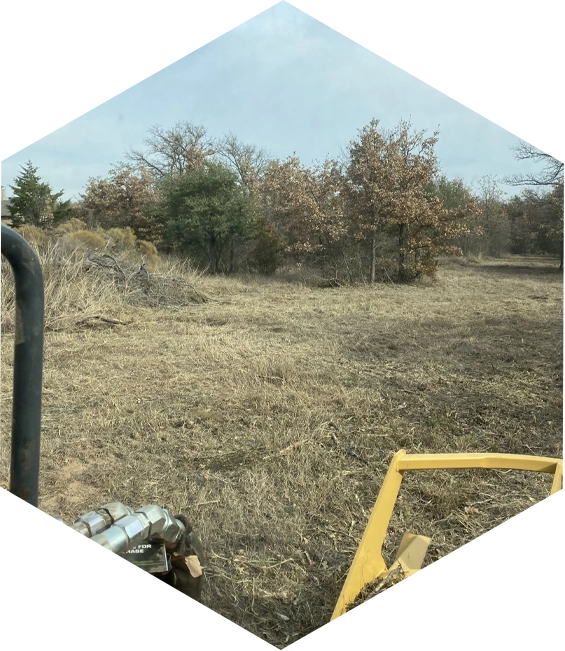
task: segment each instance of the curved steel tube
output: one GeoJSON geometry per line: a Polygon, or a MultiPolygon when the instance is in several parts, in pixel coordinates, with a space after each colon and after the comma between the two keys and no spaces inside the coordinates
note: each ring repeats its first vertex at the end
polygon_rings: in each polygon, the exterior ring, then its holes
{"type": "Polygon", "coordinates": [[[13,230],[3,225],[1,229],[1,253],[9,262],[14,272],[16,309],[14,365],[12,423],[12,441],[9,491],[37,508],[39,471],[43,351],[44,307],[44,292],[43,277],[38,257],[26,240],[13,230]]]}

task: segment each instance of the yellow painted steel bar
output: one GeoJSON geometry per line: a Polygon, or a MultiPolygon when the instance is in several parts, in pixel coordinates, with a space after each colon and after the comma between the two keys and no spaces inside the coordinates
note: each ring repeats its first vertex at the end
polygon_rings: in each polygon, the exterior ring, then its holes
{"type": "Polygon", "coordinates": [[[557,465],[555,472],[553,481],[550,493],[551,496],[562,489],[563,479],[563,462],[564,461],[560,460],[557,465]]]}
{"type": "Polygon", "coordinates": [[[409,470],[450,469],[480,468],[497,469],[509,469],[549,473],[554,474],[560,460],[552,458],[523,455],[487,453],[483,454],[466,453],[456,454],[405,454],[398,462],[397,468],[401,472],[409,470]]]}
{"type": "MultiPolygon", "coordinates": [[[[381,574],[388,571],[381,552],[385,537],[396,501],[404,472],[411,470],[453,469],[479,468],[492,469],[510,469],[554,474],[550,495],[562,489],[563,471],[563,461],[558,459],[525,455],[487,453],[423,454],[407,454],[405,450],[400,450],[392,459],[356,554],[335,607],[331,620],[345,613],[347,605],[356,599],[364,586],[373,581],[381,574]]],[[[408,576],[419,570],[409,569],[408,576]]]]}
{"type": "Polygon", "coordinates": [[[374,506],[366,528],[339,597],[331,619],[333,620],[345,612],[346,606],[358,596],[363,586],[373,581],[378,575],[388,569],[381,553],[382,547],[396,501],[402,480],[402,475],[397,471],[398,461],[406,454],[405,450],[401,450],[393,457],[374,506]]]}

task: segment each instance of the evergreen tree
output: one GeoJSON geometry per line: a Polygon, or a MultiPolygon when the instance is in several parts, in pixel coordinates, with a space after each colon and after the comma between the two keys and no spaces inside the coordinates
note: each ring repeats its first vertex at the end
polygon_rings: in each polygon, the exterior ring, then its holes
{"type": "Polygon", "coordinates": [[[216,163],[206,162],[201,166],[188,173],[167,175],[161,180],[160,189],[161,201],[153,205],[152,211],[157,222],[161,224],[163,245],[170,250],[191,254],[197,257],[215,273],[233,270],[233,252],[236,242],[248,241],[255,233],[256,215],[253,201],[238,184],[236,175],[224,166],[216,163]]]}
{"type": "Polygon", "coordinates": [[[14,193],[10,200],[10,207],[12,226],[16,228],[24,224],[32,225],[40,227],[47,227],[70,216],[71,209],[70,200],[59,201],[64,191],[53,193],[51,186],[42,180],[38,173],[38,169],[29,160],[26,165],[21,167],[21,173],[10,187],[14,193]]]}

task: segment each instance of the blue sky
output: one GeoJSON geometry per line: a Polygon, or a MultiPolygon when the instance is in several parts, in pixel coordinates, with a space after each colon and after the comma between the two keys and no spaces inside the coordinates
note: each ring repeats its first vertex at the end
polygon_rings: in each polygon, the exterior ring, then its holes
{"type": "Polygon", "coordinates": [[[61,0],[29,0],[24,3],[4,3],[0,17],[0,183],[11,196],[9,186],[29,158],[55,191],[65,190],[64,198],[78,198],[91,176],[105,176],[130,147],[141,148],[151,126],[171,127],[181,119],[206,127],[211,138],[229,132],[281,159],[295,152],[307,166],[339,153],[373,117],[386,129],[395,126],[401,118],[410,119],[416,129],[440,130],[436,151],[446,176],[474,184],[484,175],[503,176],[536,170],[532,163],[515,161],[509,147],[523,140],[545,151],[559,150],[559,76],[563,66],[563,0],[229,0],[97,0],[96,4],[61,0]]]}

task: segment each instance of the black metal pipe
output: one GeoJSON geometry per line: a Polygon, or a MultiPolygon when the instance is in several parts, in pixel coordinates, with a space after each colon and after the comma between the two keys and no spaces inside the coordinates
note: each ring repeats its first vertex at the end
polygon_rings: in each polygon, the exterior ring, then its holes
{"type": "Polygon", "coordinates": [[[3,225],[1,229],[1,253],[8,261],[13,269],[15,281],[15,337],[13,387],[12,437],[9,491],[37,508],[38,496],[40,449],[41,405],[43,358],[44,306],[44,290],[42,270],[37,255],[25,239],[13,230],[3,225]]]}

